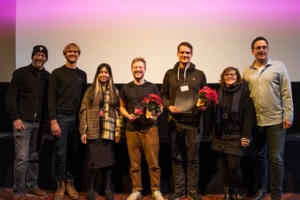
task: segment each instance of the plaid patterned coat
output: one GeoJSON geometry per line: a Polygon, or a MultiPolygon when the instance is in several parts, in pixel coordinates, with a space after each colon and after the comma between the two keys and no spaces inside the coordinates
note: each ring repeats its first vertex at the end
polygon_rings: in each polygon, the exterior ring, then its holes
{"type": "MultiPolygon", "coordinates": [[[[91,89],[90,86],[85,93],[84,97],[82,101],[81,108],[79,114],[80,124],[79,128],[81,135],[87,134],[87,139],[95,139],[99,138],[99,99],[97,99],[93,107],[88,107],[88,95],[91,89]]],[[[114,140],[115,136],[121,136],[123,125],[123,118],[120,113],[119,109],[115,111],[109,108],[109,89],[107,88],[105,92],[104,100],[103,119],[103,129],[102,138],[110,140],[114,140]]],[[[119,91],[117,91],[117,92],[119,96],[119,91]]]]}

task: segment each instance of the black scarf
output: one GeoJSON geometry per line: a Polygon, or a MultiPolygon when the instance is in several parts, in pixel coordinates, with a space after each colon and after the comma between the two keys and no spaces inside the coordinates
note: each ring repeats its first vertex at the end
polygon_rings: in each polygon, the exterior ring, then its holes
{"type": "Polygon", "coordinates": [[[221,87],[218,92],[218,104],[215,105],[215,131],[216,135],[222,134],[222,133],[224,130],[224,123],[222,123],[223,119],[222,121],[223,107],[220,105],[222,105],[224,98],[224,91],[228,93],[232,93],[233,95],[232,105],[231,110],[231,117],[234,124],[239,120],[238,115],[240,101],[242,90],[243,92],[244,80],[242,85],[237,85],[233,87],[229,88],[227,87],[221,87]]]}

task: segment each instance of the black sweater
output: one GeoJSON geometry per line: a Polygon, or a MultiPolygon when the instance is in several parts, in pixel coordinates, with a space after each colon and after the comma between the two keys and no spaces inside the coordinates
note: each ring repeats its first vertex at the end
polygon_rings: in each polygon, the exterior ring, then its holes
{"type": "Polygon", "coordinates": [[[77,114],[79,110],[81,101],[83,96],[86,89],[87,81],[87,77],[85,72],[77,68],[75,69],[68,68],[65,65],[53,71],[50,77],[49,83],[48,104],[49,114],[50,120],[55,120],[57,115],[68,115],[77,114]]]}
{"type": "Polygon", "coordinates": [[[6,108],[12,122],[18,119],[22,120],[27,121],[39,120],[46,117],[46,97],[50,73],[43,68],[39,73],[31,63],[29,66],[19,68],[14,72],[8,91],[6,101],[6,108]]]}
{"type": "MultiPolygon", "coordinates": [[[[184,69],[180,68],[179,77],[178,81],[178,69],[180,62],[175,64],[174,68],[167,71],[164,77],[162,86],[161,93],[163,100],[164,107],[168,109],[170,106],[174,106],[175,104],[177,93],[180,87],[180,84],[184,84],[184,69]]],[[[203,71],[196,69],[194,64],[190,62],[190,65],[186,72],[186,80],[188,84],[190,90],[193,90],[197,94],[203,87],[207,85],[206,81],[206,77],[203,71]]],[[[192,122],[199,121],[201,114],[198,110],[196,103],[192,109],[191,108],[192,113],[186,113],[172,114],[169,112],[175,121],[192,122]]]]}

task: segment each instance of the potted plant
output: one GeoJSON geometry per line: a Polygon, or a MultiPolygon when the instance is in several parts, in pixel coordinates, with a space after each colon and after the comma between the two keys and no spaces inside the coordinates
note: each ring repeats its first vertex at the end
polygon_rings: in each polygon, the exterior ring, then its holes
{"type": "Polygon", "coordinates": [[[215,89],[212,89],[206,86],[204,88],[199,91],[198,96],[197,106],[200,107],[200,106],[204,106],[208,105],[212,102],[216,102],[218,104],[217,96],[218,98],[218,96],[215,89]]]}
{"type": "Polygon", "coordinates": [[[146,114],[146,118],[149,118],[156,119],[157,113],[163,112],[162,111],[163,107],[162,103],[162,99],[157,95],[153,94],[149,94],[149,96],[144,98],[144,101],[142,102],[146,102],[147,109],[146,114]]]}

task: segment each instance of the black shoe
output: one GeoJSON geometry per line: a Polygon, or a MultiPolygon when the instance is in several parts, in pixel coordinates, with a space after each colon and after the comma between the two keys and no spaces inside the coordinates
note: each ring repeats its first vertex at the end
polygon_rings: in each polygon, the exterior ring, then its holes
{"type": "Polygon", "coordinates": [[[202,200],[201,194],[200,196],[197,192],[198,191],[191,191],[190,193],[189,191],[187,195],[189,199],[194,200],[202,200]]]}
{"type": "Polygon", "coordinates": [[[113,193],[112,194],[111,190],[104,190],[105,196],[106,196],[106,200],[114,200],[113,193]]]}
{"type": "Polygon", "coordinates": [[[263,183],[254,196],[251,197],[251,200],[260,200],[261,198],[265,198],[266,196],[266,185],[267,184],[263,183]]]}
{"type": "Polygon", "coordinates": [[[183,192],[177,191],[175,189],[175,192],[169,195],[166,199],[167,200],[177,200],[183,198],[185,198],[185,194],[183,192]]]}
{"type": "Polygon", "coordinates": [[[223,200],[233,200],[232,195],[230,188],[224,188],[224,193],[223,200]]]}
{"type": "Polygon", "coordinates": [[[87,200],[95,200],[94,190],[92,189],[88,189],[87,196],[87,200]]]}

